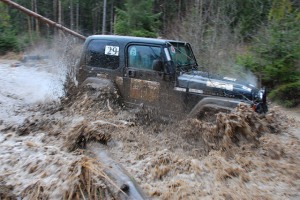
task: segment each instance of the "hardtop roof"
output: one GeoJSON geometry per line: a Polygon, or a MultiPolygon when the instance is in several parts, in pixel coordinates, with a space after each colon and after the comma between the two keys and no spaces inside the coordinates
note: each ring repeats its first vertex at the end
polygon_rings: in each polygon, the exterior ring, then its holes
{"type": "Polygon", "coordinates": [[[126,44],[129,43],[146,43],[159,44],[159,45],[168,43],[169,42],[177,42],[184,43],[186,42],[172,40],[164,39],[149,38],[139,37],[129,36],[111,35],[92,35],[87,38],[86,41],[87,42],[94,39],[107,39],[112,40],[117,42],[126,44]]]}

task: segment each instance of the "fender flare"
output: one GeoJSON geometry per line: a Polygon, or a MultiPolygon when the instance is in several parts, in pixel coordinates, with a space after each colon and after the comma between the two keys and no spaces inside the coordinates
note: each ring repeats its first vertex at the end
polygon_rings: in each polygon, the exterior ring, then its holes
{"type": "Polygon", "coordinates": [[[190,112],[188,115],[188,117],[193,118],[197,117],[199,113],[203,112],[205,108],[212,108],[218,110],[218,109],[223,110],[232,111],[238,104],[242,103],[249,104],[249,102],[245,102],[233,99],[221,97],[206,97],[204,98],[198,102],[190,112]]]}
{"type": "Polygon", "coordinates": [[[114,92],[115,86],[115,85],[112,80],[104,78],[96,77],[89,77],[83,81],[81,85],[83,87],[88,87],[92,88],[96,90],[104,90],[112,92],[114,92]]]}

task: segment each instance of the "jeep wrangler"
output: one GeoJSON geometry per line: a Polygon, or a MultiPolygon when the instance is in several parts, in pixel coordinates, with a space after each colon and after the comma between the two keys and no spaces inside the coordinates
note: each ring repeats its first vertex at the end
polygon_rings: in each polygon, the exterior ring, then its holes
{"type": "Polygon", "coordinates": [[[199,71],[197,62],[194,55],[190,44],[185,42],[161,39],[156,39],[126,36],[106,35],[94,35],[87,38],[84,44],[83,51],[78,67],[77,80],[79,84],[93,83],[117,88],[125,104],[135,106],[143,106],[151,109],[154,108],[164,114],[195,117],[199,117],[205,109],[214,110],[230,110],[236,107],[241,102],[247,104],[253,108],[256,112],[261,113],[267,112],[266,93],[264,89],[258,89],[248,83],[244,83],[229,77],[223,77],[212,75],[207,72],[199,71]]]}

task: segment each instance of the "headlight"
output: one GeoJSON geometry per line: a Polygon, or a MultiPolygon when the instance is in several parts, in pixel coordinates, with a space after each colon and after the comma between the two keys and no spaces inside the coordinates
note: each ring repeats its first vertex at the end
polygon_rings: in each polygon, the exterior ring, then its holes
{"type": "Polygon", "coordinates": [[[260,89],[257,93],[257,97],[259,100],[263,100],[265,92],[265,91],[264,87],[263,89],[260,89]]]}
{"type": "Polygon", "coordinates": [[[260,90],[258,94],[259,95],[259,99],[262,100],[263,98],[264,90],[260,90]]]}
{"type": "Polygon", "coordinates": [[[258,101],[254,103],[253,107],[256,112],[261,113],[266,113],[268,110],[268,108],[266,100],[266,90],[264,89],[260,89],[257,94],[258,101]]]}

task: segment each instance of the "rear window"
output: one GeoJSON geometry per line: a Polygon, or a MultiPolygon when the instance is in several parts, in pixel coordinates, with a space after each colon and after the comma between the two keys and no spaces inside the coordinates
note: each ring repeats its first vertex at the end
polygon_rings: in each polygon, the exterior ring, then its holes
{"type": "Polygon", "coordinates": [[[91,67],[105,68],[110,69],[117,69],[119,66],[119,51],[120,49],[118,43],[114,41],[104,40],[91,40],[87,47],[86,54],[86,64],[91,67]]]}

